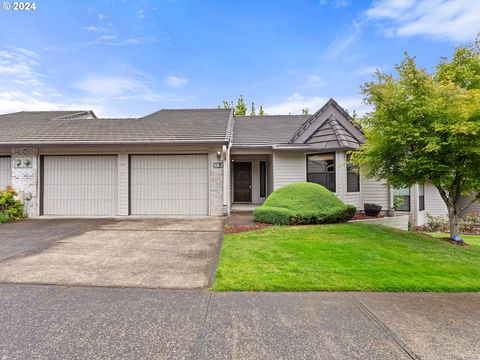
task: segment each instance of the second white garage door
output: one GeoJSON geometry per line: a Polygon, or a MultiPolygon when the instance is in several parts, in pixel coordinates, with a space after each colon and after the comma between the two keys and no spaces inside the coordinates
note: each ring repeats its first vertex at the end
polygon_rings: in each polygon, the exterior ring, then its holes
{"type": "Polygon", "coordinates": [[[208,215],[208,155],[131,155],[130,160],[130,202],[131,215],[208,215]]]}
{"type": "Polygon", "coordinates": [[[118,194],[117,189],[117,156],[43,156],[43,215],[68,215],[72,216],[81,215],[116,215],[118,194]]]}

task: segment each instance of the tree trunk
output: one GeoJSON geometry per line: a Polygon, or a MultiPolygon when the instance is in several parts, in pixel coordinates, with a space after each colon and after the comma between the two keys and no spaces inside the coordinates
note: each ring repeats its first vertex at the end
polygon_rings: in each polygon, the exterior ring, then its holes
{"type": "Polygon", "coordinates": [[[459,215],[458,210],[454,204],[454,206],[450,205],[446,208],[448,208],[449,222],[450,234],[450,238],[454,239],[452,238],[455,236],[460,236],[459,221],[460,216],[459,215]]]}

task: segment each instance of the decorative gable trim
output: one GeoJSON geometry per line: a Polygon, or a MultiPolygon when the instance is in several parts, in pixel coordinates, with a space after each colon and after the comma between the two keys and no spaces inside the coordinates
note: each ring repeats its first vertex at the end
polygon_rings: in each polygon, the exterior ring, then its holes
{"type": "Polygon", "coordinates": [[[308,119],[296,132],[289,142],[290,143],[306,143],[311,138],[314,133],[324,125],[326,121],[333,119],[339,125],[345,129],[354,139],[362,144],[365,140],[361,131],[353,123],[353,119],[349,116],[347,112],[338,105],[334,99],[330,99],[325,105],[308,119]]]}

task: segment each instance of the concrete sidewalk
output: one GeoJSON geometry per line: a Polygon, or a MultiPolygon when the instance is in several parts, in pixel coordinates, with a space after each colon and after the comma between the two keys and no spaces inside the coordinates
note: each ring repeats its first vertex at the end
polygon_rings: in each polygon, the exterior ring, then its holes
{"type": "Polygon", "coordinates": [[[14,359],[37,358],[130,358],[191,359],[427,359],[478,359],[480,352],[480,294],[386,293],[216,293],[200,290],[167,290],[76,287],[2,284],[0,288],[0,358],[14,359]]]}

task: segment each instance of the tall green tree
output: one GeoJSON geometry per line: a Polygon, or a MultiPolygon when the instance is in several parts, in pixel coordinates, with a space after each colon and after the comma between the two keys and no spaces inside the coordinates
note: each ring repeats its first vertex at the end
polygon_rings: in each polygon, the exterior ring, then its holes
{"type": "Polygon", "coordinates": [[[303,108],[302,111],[302,115],[309,115],[309,108],[303,108]]]}
{"type": "Polygon", "coordinates": [[[254,116],[256,115],[256,111],[254,102],[253,101],[251,105],[250,116],[254,116]]]}
{"type": "Polygon", "coordinates": [[[238,115],[242,116],[246,115],[247,111],[247,107],[245,104],[243,97],[243,95],[240,95],[237,101],[237,104],[235,108],[235,114],[238,115]]]}
{"type": "Polygon", "coordinates": [[[392,187],[409,187],[418,183],[432,183],[438,190],[448,210],[451,237],[459,236],[459,219],[470,204],[461,205],[460,196],[473,193],[477,194],[472,202],[480,199],[480,81],[480,48],[478,40],[474,45],[456,49],[451,60],[442,59],[433,74],[417,66],[415,59],[407,54],[402,62],[396,66],[397,76],[377,71],[375,80],[362,86],[365,102],[373,107],[373,111],[360,120],[367,140],[352,157],[354,162],[359,165],[368,177],[385,180],[392,187]]]}
{"type": "MultiPolygon", "coordinates": [[[[244,100],[243,95],[240,95],[237,100],[236,104],[232,101],[223,100],[222,105],[218,105],[218,108],[230,109],[234,109],[234,114],[240,116],[247,115],[247,107],[244,100]]],[[[252,102],[250,110],[249,115],[253,116],[258,115],[258,116],[262,116],[266,115],[266,114],[262,106],[260,106],[258,113],[256,111],[255,104],[256,103],[252,102]]]]}

